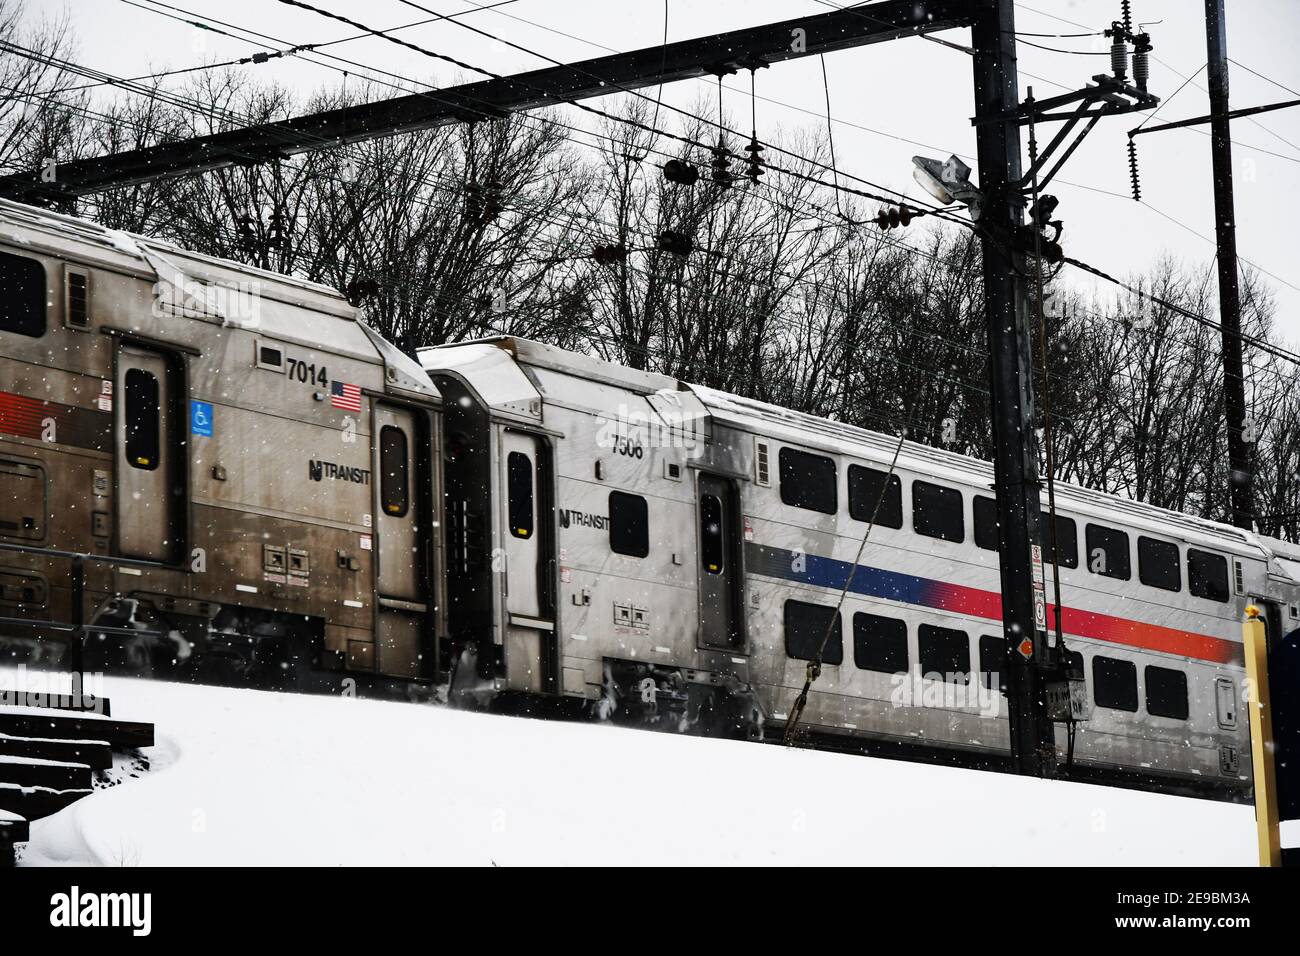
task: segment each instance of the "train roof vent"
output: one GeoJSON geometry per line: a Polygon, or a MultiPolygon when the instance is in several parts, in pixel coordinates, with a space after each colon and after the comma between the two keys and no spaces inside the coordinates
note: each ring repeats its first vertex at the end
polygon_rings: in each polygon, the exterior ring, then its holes
{"type": "Polygon", "coordinates": [[[771,485],[770,468],[770,444],[766,441],[755,439],[755,482],[760,486],[767,487],[771,485]]]}
{"type": "Polygon", "coordinates": [[[88,293],[89,278],[87,272],[70,267],[65,267],[65,323],[70,327],[88,331],[90,327],[88,293]]]}

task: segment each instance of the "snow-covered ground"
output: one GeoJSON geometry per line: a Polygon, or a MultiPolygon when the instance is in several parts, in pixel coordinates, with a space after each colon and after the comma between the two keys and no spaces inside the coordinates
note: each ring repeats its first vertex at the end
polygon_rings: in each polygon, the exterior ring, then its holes
{"type": "Polygon", "coordinates": [[[998,774],[587,725],[491,716],[423,705],[314,697],[110,678],[104,684],[116,717],[154,721],[158,733],[150,772],[97,792],[34,826],[23,864],[186,865],[267,864],[867,864],[1254,865],[1253,812],[1247,807],[1078,784],[1018,779],[998,774]]]}

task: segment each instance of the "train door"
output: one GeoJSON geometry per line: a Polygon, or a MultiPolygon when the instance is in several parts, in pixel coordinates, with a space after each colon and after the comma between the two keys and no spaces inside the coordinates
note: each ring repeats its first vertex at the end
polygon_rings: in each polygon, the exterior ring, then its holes
{"type": "Polygon", "coordinates": [[[422,434],[413,410],[375,403],[372,426],[374,490],[374,549],[376,565],[376,633],[377,669],[381,674],[402,678],[418,678],[425,675],[435,662],[426,660],[430,590],[426,543],[430,531],[423,512],[429,505],[421,491],[420,476],[424,474],[415,454],[422,445],[422,434]]]}
{"type": "Polygon", "coordinates": [[[177,420],[177,379],[165,354],[124,342],[118,347],[115,378],[115,457],[116,507],[115,522],[118,552],[123,556],[165,562],[176,561],[184,506],[183,471],[179,453],[183,422],[177,420]]]}
{"type": "Polygon", "coordinates": [[[697,532],[698,548],[700,645],[711,648],[737,650],[743,645],[743,624],[742,577],[740,565],[741,534],[738,496],[733,482],[713,475],[700,473],[697,487],[697,532]]]}
{"type": "Polygon", "coordinates": [[[537,436],[506,429],[501,437],[501,514],[503,549],[506,623],[505,654],[507,682],[511,689],[542,692],[555,690],[556,664],[555,623],[552,599],[550,476],[546,442],[537,436]]]}

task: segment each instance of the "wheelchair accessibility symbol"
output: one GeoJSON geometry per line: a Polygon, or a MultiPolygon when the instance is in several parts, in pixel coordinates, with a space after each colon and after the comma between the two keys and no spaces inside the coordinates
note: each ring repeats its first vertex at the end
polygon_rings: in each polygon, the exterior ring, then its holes
{"type": "Polygon", "coordinates": [[[213,436],[213,406],[209,403],[195,400],[191,400],[191,430],[193,435],[209,437],[213,436]]]}

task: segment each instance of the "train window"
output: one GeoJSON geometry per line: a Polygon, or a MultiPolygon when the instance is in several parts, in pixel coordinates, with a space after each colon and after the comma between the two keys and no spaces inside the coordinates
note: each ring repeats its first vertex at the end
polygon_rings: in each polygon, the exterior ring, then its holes
{"type": "Polygon", "coordinates": [[[531,538],[534,531],[534,479],[532,462],[526,454],[513,450],[507,457],[507,479],[508,517],[510,533],[515,537],[523,539],[531,538]]]}
{"type": "Polygon", "coordinates": [[[1191,593],[1195,596],[1226,603],[1229,599],[1227,560],[1219,555],[1190,548],[1187,553],[1188,586],[1191,593]]]}
{"type": "Polygon", "coordinates": [[[160,389],[158,379],[146,370],[130,367],[125,375],[124,423],[125,427],[125,453],[128,464],[133,468],[152,471],[158,467],[160,455],[160,389]]]}
{"type": "Polygon", "coordinates": [[[392,517],[401,518],[407,514],[409,505],[408,484],[408,451],[406,434],[399,428],[386,424],[380,432],[380,491],[381,505],[385,514],[392,517]]]}
{"type": "MultiPolygon", "coordinates": [[[[998,523],[995,499],[984,496],[976,496],[973,501],[974,527],[974,537],[977,547],[993,551],[998,550],[998,523]]],[[[1059,514],[1056,519],[1056,538],[1060,551],[1060,566],[1068,568],[1078,568],[1077,526],[1074,520],[1059,514]]],[[[1043,544],[1044,562],[1051,563],[1051,537],[1045,534],[1043,544]]],[[[1050,515],[1044,514],[1043,519],[1045,527],[1050,515]]]]}
{"type": "Polygon", "coordinates": [[[1138,698],[1136,668],[1133,662],[1096,655],[1093,660],[1093,677],[1094,701],[1097,706],[1130,712],[1136,712],[1138,708],[1138,698]]]}
{"type": "Polygon", "coordinates": [[[1175,543],[1139,536],[1138,549],[1139,579],[1143,584],[1170,591],[1181,591],[1181,584],[1179,550],[1175,543]]]}
{"type": "Polygon", "coordinates": [[[1085,664],[1082,652],[1066,650],[1064,656],[1065,658],[1064,663],[1066,674],[1073,678],[1085,679],[1085,664]]]}
{"type": "MultiPolygon", "coordinates": [[[[1056,517],[1055,527],[1056,531],[1056,541],[1059,551],[1059,566],[1067,568],[1078,568],[1078,558],[1077,526],[1073,519],[1063,516],[1058,513],[1056,517]]],[[[1052,543],[1049,536],[1044,533],[1044,560],[1049,563],[1052,559],[1052,543]]],[[[1044,514],[1044,522],[1049,521],[1050,515],[1044,514]]]]}
{"type": "Polygon", "coordinates": [[[1188,691],[1186,674],[1178,670],[1150,665],[1145,668],[1144,678],[1145,682],[1147,711],[1150,715],[1185,720],[1189,717],[1188,691]]]}
{"type": "Polygon", "coordinates": [[[256,345],[256,365],[260,368],[277,372],[285,372],[283,351],[275,345],[259,339],[256,345]]]}
{"type": "Polygon", "coordinates": [[[853,615],[854,658],[856,666],[861,669],[889,673],[905,672],[908,668],[908,651],[906,623],[901,620],[860,612],[853,615]]]}
{"type": "Polygon", "coordinates": [[[783,447],[779,454],[780,495],[784,504],[834,515],[838,508],[836,467],[833,459],[783,447]]]}
{"type": "Polygon", "coordinates": [[[912,487],[913,509],[913,525],[916,533],[926,536],[959,543],[965,539],[962,495],[960,491],[920,481],[914,481],[912,487]]]}
{"type": "Polygon", "coordinates": [[[900,478],[896,475],[859,465],[850,465],[848,471],[848,487],[850,516],[856,520],[869,522],[873,520],[876,526],[900,529],[903,525],[900,478]]]}
{"type": "Polygon", "coordinates": [[[1007,643],[1004,637],[985,635],[979,638],[979,663],[982,683],[985,687],[995,689],[1004,687],[1007,652],[1007,643]]]}
{"type": "Polygon", "coordinates": [[[42,337],[46,330],[46,278],[43,264],[33,259],[0,252],[0,332],[8,332],[33,337],[42,337]]]}
{"type": "Polygon", "coordinates": [[[970,672],[970,645],[968,633],[960,630],[923,624],[918,628],[918,648],[922,675],[927,678],[938,679],[954,683],[966,683],[970,672]]]}
{"type": "Polygon", "coordinates": [[[1125,532],[1089,523],[1086,527],[1086,559],[1089,570],[1100,575],[1127,581],[1131,576],[1131,569],[1128,536],[1125,532]]]}
{"type": "Polygon", "coordinates": [[[609,515],[609,529],[611,550],[617,553],[639,558],[647,557],[649,550],[648,521],[648,507],[646,499],[640,496],[611,490],[608,497],[609,515]]]}
{"type": "Polygon", "coordinates": [[[724,555],[723,532],[723,508],[721,500],[715,495],[705,494],[700,497],[700,521],[701,559],[706,572],[712,574],[720,574],[723,570],[724,555]]]}
{"type": "Polygon", "coordinates": [[[825,641],[820,661],[828,665],[841,665],[843,656],[841,622],[838,608],[792,600],[787,600],[784,605],[784,626],[786,653],[790,659],[813,660],[825,641]]]}
{"type": "Polygon", "coordinates": [[[986,550],[997,551],[999,546],[997,511],[995,499],[984,496],[975,496],[973,500],[974,538],[977,547],[986,550]]]}

